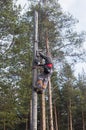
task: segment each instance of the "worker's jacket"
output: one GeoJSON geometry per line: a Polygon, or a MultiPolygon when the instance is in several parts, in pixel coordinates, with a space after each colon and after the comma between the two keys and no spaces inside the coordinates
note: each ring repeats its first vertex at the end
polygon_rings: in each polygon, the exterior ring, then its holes
{"type": "Polygon", "coordinates": [[[42,54],[39,55],[45,60],[45,64],[41,64],[38,66],[42,66],[44,68],[44,72],[45,74],[49,74],[50,73],[51,75],[52,71],[53,65],[51,57],[45,56],[42,54]]]}

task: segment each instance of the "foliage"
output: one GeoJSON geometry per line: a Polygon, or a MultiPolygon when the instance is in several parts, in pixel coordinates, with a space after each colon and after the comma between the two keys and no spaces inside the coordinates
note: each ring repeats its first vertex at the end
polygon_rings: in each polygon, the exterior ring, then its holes
{"type": "Polygon", "coordinates": [[[0,7],[1,5],[2,10],[0,13],[1,18],[0,25],[1,28],[0,33],[1,40],[0,41],[1,44],[0,49],[0,68],[1,66],[0,73],[1,73],[0,78],[0,99],[1,97],[0,104],[0,125],[3,130],[3,127],[10,129],[14,129],[15,126],[19,124],[24,123],[24,125],[27,117],[28,119],[29,107],[29,103],[31,96],[31,92],[32,74],[31,70],[32,62],[32,51],[30,42],[29,38],[30,26],[23,16],[21,18],[19,10],[21,10],[15,6],[14,5],[13,1],[9,0],[11,1],[1,1],[0,7]]]}
{"type": "Polygon", "coordinates": [[[34,38],[33,40],[34,32],[33,34],[34,22],[33,24],[34,9],[36,9],[39,13],[39,48],[46,52],[45,43],[45,38],[47,34],[48,36],[50,50],[52,54],[53,58],[55,58],[56,63],[58,59],[58,68],[61,62],[61,67],[59,72],[59,67],[53,74],[51,79],[52,81],[53,104],[56,104],[57,109],[59,118],[58,117],[59,127],[62,130],[67,129],[68,122],[67,122],[69,99],[71,99],[72,104],[71,108],[73,117],[73,123],[76,130],[81,128],[82,113],[83,110],[85,118],[86,116],[86,100],[85,102],[86,96],[86,77],[82,79],[80,76],[78,81],[74,76],[72,67],[70,66],[69,59],[69,55],[71,58],[71,63],[74,63],[74,61],[78,61],[83,55],[80,53],[79,48],[82,44],[84,40],[84,36],[85,36],[84,32],[78,33],[74,29],[77,22],[70,13],[66,14],[62,11],[60,6],[58,2],[52,1],[48,1],[48,4],[45,6],[38,4],[39,5],[29,7],[28,12],[22,16],[20,12],[21,10],[20,5],[18,8],[12,0],[7,1],[5,0],[1,0],[0,3],[1,12],[0,13],[0,70],[0,126],[1,130],[3,129],[3,125],[7,129],[11,130],[16,129],[24,129],[26,121],[30,115],[29,116],[30,108],[29,106],[32,93],[31,94],[32,78],[32,64],[33,44],[34,38]],[[77,121],[80,122],[78,127],[77,121]],[[75,49],[78,48],[78,52],[77,49],[75,49]]]}

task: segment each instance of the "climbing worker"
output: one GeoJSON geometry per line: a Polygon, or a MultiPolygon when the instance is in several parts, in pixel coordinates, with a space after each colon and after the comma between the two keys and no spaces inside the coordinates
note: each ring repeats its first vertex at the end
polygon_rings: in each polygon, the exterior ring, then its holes
{"type": "Polygon", "coordinates": [[[38,75],[36,84],[37,88],[35,90],[37,91],[39,89],[41,91],[45,90],[47,86],[50,76],[51,77],[53,65],[51,57],[43,55],[42,53],[39,53],[39,56],[43,59],[45,60],[44,64],[40,64],[39,60],[37,59],[35,59],[35,65],[37,65],[33,67],[35,68],[38,67],[36,68],[41,68],[42,67],[43,68],[43,72],[42,72],[38,75]]]}
{"type": "Polygon", "coordinates": [[[45,64],[41,65],[40,63],[39,66],[43,66],[44,70],[44,73],[47,74],[51,74],[52,72],[53,65],[51,57],[43,55],[42,53],[39,53],[41,58],[45,60],[45,64]]]}

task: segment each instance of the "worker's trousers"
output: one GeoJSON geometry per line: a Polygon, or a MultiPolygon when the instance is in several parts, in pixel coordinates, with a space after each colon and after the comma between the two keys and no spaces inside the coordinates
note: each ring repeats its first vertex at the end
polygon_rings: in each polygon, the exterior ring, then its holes
{"type": "Polygon", "coordinates": [[[51,78],[51,73],[47,74],[43,73],[38,75],[36,84],[37,88],[42,89],[46,89],[50,76],[51,78]]]}

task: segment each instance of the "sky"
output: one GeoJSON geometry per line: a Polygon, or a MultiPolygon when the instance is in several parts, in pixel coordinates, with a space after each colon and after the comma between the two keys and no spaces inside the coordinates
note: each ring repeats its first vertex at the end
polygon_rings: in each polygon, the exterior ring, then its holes
{"type": "MultiPolygon", "coordinates": [[[[79,22],[76,27],[77,31],[86,31],[86,0],[59,0],[59,2],[63,10],[64,11],[68,12],[74,16],[78,21],[79,19],[79,22]]],[[[77,77],[78,73],[82,73],[83,69],[86,73],[85,69],[86,71],[86,63],[85,62],[83,63],[79,63],[75,65],[75,71],[76,69],[75,74],[77,77]]],[[[86,48],[86,41],[84,44],[84,48],[86,48]]]]}
{"type": "Polygon", "coordinates": [[[17,0],[17,4],[20,4],[22,7],[22,14],[24,11],[25,10],[27,9],[27,3],[28,5],[27,0],[17,0]]]}
{"type": "MultiPolygon", "coordinates": [[[[79,19],[79,22],[76,27],[77,31],[86,31],[86,0],[59,0],[59,2],[63,10],[64,11],[68,12],[73,15],[73,17],[77,19],[78,21],[79,19]]],[[[78,73],[82,73],[82,69],[84,69],[85,71],[86,65],[85,63],[80,63],[75,65],[75,70],[76,70],[75,74],[78,75],[78,73]]],[[[18,0],[18,3],[22,3],[20,4],[24,7],[26,4],[27,0],[18,0]]],[[[84,44],[84,48],[86,48],[86,41],[84,44]]]]}
{"type": "Polygon", "coordinates": [[[17,0],[17,3],[22,5],[23,7],[27,2],[27,0],[17,0]]]}
{"type": "Polygon", "coordinates": [[[86,0],[59,0],[59,4],[60,2],[62,9],[63,7],[63,10],[70,12],[73,16],[79,20],[78,29],[79,30],[85,30],[86,32],[86,0]]]}
{"type": "MultiPolygon", "coordinates": [[[[73,16],[79,20],[78,28],[76,29],[81,30],[85,30],[86,32],[86,0],[81,1],[83,0],[59,0],[59,4],[60,3],[62,8],[63,8],[64,11],[66,11],[70,12],[73,16]]],[[[17,4],[18,3],[21,4],[24,8],[25,4],[26,6],[27,0],[18,0],[17,4]]]]}

